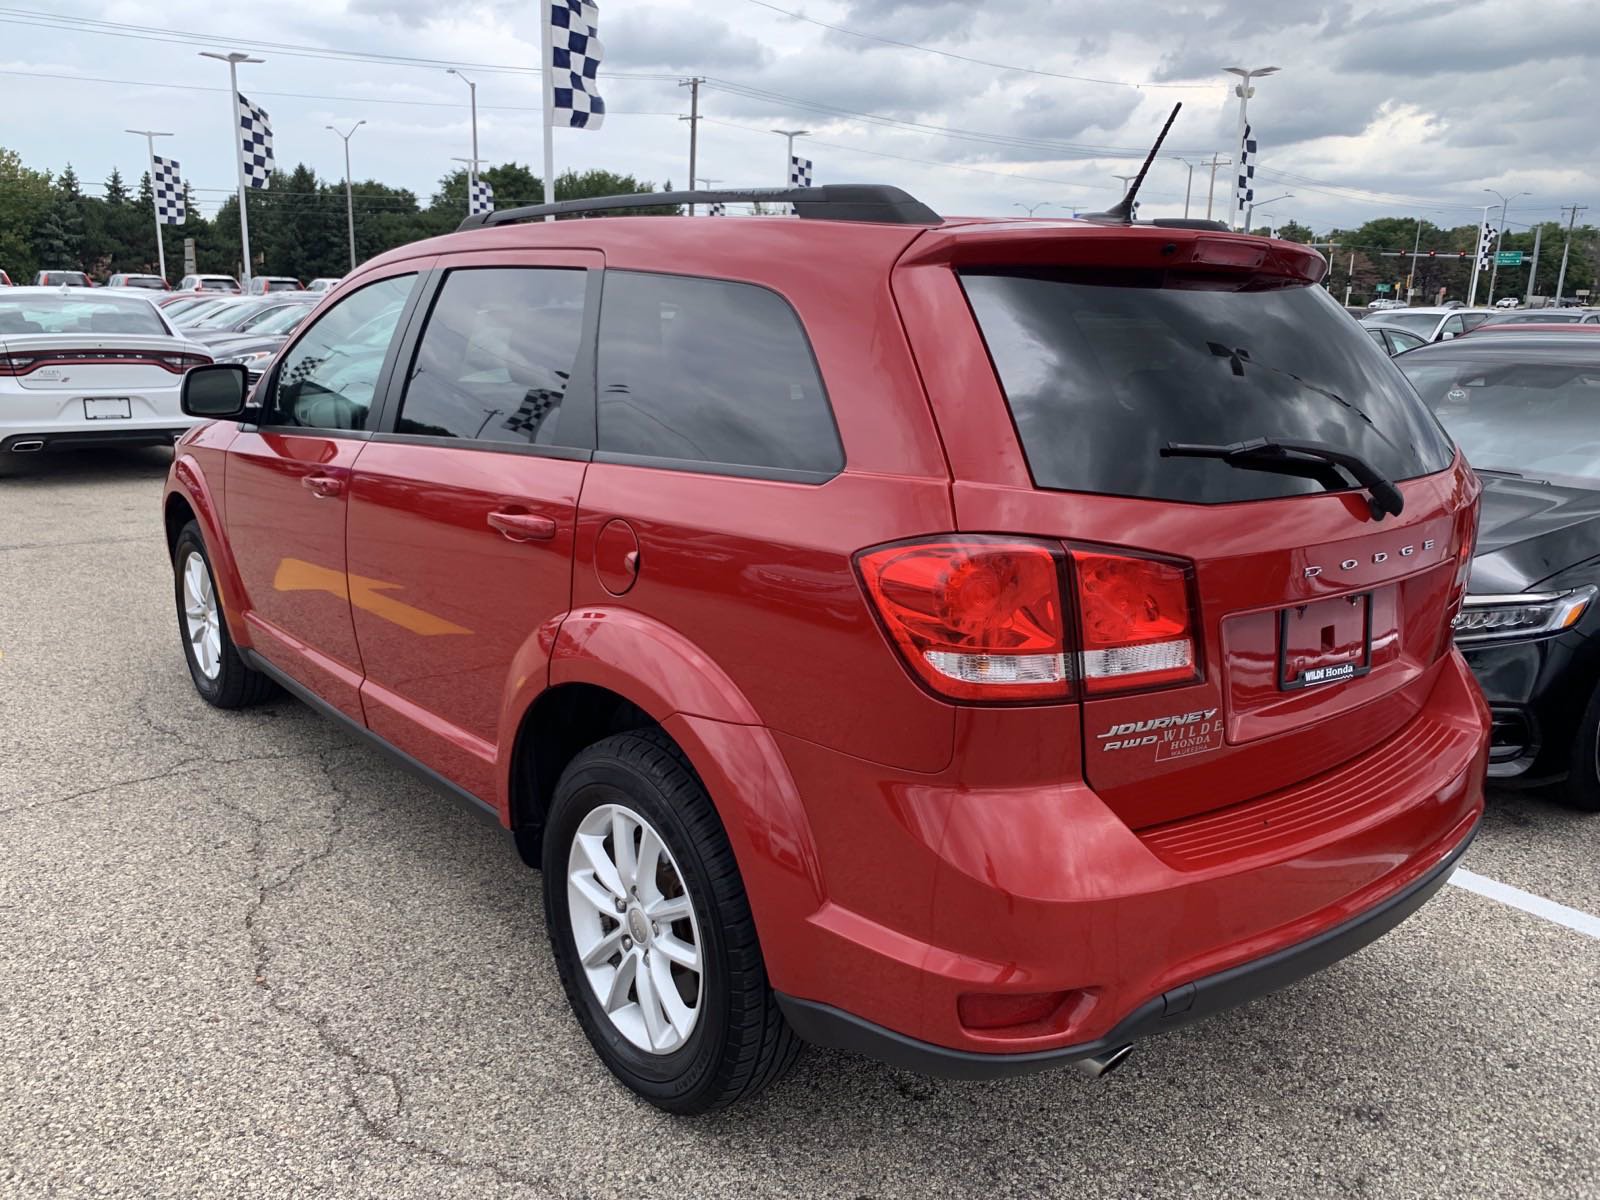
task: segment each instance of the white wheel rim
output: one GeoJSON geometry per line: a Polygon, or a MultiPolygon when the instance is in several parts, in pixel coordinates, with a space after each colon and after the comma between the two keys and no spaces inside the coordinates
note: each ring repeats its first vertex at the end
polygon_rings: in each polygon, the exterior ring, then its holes
{"type": "Polygon", "coordinates": [[[587,814],[576,831],[569,852],[568,895],[570,924],[580,964],[593,994],[614,1027],[635,1047],[651,1054],[666,1054],[683,1047],[698,1022],[703,992],[702,946],[691,898],[675,861],[656,830],[637,813],[621,805],[604,804],[587,814]]]}
{"type": "Polygon", "coordinates": [[[220,617],[209,572],[202,555],[192,551],[186,556],[182,570],[185,631],[195,664],[206,679],[215,680],[219,674],[221,660],[220,617]]]}

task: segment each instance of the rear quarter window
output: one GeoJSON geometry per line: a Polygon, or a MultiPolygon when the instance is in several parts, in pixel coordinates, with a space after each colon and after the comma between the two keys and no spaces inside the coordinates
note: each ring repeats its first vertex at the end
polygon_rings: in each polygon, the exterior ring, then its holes
{"type": "Polygon", "coordinates": [[[761,286],[709,279],[608,270],[604,285],[598,352],[598,443],[600,452],[689,463],[716,464],[736,471],[794,473],[799,477],[829,478],[844,466],[842,448],[811,347],[796,313],[780,295],[761,286]]]}
{"type": "Polygon", "coordinates": [[[1266,437],[1317,441],[1359,454],[1392,481],[1416,477],[1446,468],[1454,454],[1449,441],[1384,351],[1317,286],[1235,291],[1162,287],[1160,276],[966,272],[961,278],[1005,394],[1037,487],[1201,503],[1255,500],[1321,491],[1316,480],[1232,468],[1217,460],[1161,458],[1168,442],[1231,443],[1266,437]]]}

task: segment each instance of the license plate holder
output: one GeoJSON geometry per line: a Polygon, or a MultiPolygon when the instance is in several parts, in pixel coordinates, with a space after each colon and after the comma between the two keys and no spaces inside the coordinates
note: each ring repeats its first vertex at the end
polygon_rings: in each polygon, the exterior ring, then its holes
{"type": "Polygon", "coordinates": [[[85,397],[82,401],[86,420],[131,419],[131,397],[107,397],[89,398],[85,397]]]}
{"type": "Polygon", "coordinates": [[[1368,592],[1315,601],[1280,611],[1277,663],[1277,685],[1282,692],[1338,684],[1365,675],[1371,670],[1372,648],[1372,594],[1368,592]]]}

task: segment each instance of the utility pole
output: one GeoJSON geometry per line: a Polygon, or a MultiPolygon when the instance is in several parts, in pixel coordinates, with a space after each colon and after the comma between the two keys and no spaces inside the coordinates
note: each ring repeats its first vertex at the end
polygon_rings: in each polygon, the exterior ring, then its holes
{"type": "Polygon", "coordinates": [[[1352,251],[1347,272],[1347,284],[1344,297],[1344,306],[1348,308],[1353,288],[1353,277],[1356,254],[1352,251]]]}
{"type": "Polygon", "coordinates": [[[356,122],[347,134],[342,132],[331,124],[325,127],[339,135],[344,143],[346,196],[347,202],[347,228],[348,232],[350,265],[352,272],[357,265],[353,215],[352,182],[350,160],[349,141],[359,127],[365,124],[364,119],[356,122]]]}
{"type": "Polygon", "coordinates": [[[1535,237],[1527,291],[1525,295],[1525,303],[1531,306],[1534,292],[1542,235],[1542,222],[1537,222],[1534,227],[1535,237]]]}
{"type": "MultiPolygon", "coordinates": [[[[686,86],[690,88],[691,96],[691,113],[689,117],[679,119],[688,121],[690,125],[689,166],[690,190],[693,190],[697,167],[697,133],[699,117],[698,100],[700,85],[706,81],[703,77],[692,77],[685,81],[680,81],[679,86],[686,86]]],[[[694,217],[697,207],[691,202],[688,206],[688,215],[694,217]]]]}
{"type": "MultiPolygon", "coordinates": [[[[472,154],[468,182],[469,197],[477,179],[478,149],[478,134],[476,112],[476,84],[454,68],[446,68],[446,73],[457,76],[469,87],[470,101],[472,154]]],[[[545,203],[553,202],[553,196],[546,196],[545,203]]]]}
{"type": "Polygon", "coordinates": [[[1415,279],[1417,260],[1420,250],[1420,240],[1423,223],[1423,218],[1419,215],[1410,268],[1407,278],[1407,303],[1410,304],[1414,296],[1415,290],[1415,279]]]}
{"type": "Polygon", "coordinates": [[[1231,165],[1232,160],[1214,153],[1208,164],[1210,168],[1210,179],[1207,198],[1206,220],[1212,219],[1215,186],[1217,169],[1220,165],[1231,165]]]}
{"type": "Polygon", "coordinates": [[[248,192],[243,160],[243,144],[241,138],[239,97],[237,82],[237,67],[240,63],[259,64],[266,60],[237,52],[224,53],[204,51],[200,55],[228,63],[230,70],[230,127],[232,139],[232,151],[236,164],[238,183],[239,217],[243,258],[241,280],[242,289],[248,293],[252,270],[246,197],[248,192]]]}
{"type": "Polygon", "coordinates": [[[1555,295],[1555,299],[1558,304],[1562,298],[1571,240],[1576,220],[1579,213],[1586,210],[1587,206],[1581,206],[1575,203],[1569,206],[1565,206],[1562,211],[1570,214],[1568,227],[1563,249],[1555,295]]]}
{"type": "Polygon", "coordinates": [[[152,184],[152,206],[156,227],[159,269],[164,286],[167,282],[164,248],[164,235],[159,210],[159,205],[156,199],[157,172],[153,147],[155,136],[174,136],[167,132],[129,129],[126,132],[146,137],[150,168],[150,176],[152,184]]]}

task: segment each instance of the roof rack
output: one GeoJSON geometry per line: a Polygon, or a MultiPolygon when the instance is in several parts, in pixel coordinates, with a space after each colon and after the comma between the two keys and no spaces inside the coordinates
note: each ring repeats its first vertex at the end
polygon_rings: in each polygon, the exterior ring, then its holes
{"type": "Polygon", "coordinates": [[[834,185],[819,187],[659,192],[586,198],[513,208],[467,217],[457,230],[503,225],[548,216],[597,214],[620,209],[724,203],[753,203],[793,205],[802,219],[846,221],[903,225],[942,225],[941,216],[899,188],[883,185],[834,185]]]}

